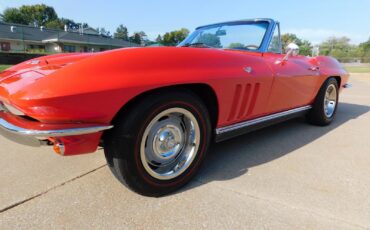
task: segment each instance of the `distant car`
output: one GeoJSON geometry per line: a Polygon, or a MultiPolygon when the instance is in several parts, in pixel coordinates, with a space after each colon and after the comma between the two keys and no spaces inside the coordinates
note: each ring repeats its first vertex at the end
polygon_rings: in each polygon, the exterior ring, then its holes
{"type": "Polygon", "coordinates": [[[298,46],[290,43],[285,53],[282,52],[279,23],[271,19],[254,19],[221,23],[199,27],[176,47],[129,48],[98,53],[58,54],[30,60],[3,71],[0,75],[0,130],[4,136],[20,143],[31,145],[53,145],[55,152],[66,156],[94,152],[99,146],[103,147],[108,164],[114,175],[122,182],[138,193],[149,196],[159,196],[172,192],[187,183],[196,174],[212,141],[222,141],[282,121],[305,114],[309,122],[316,125],[328,125],[334,118],[338,105],[338,92],[348,86],[348,74],[335,59],[328,57],[307,57],[298,55],[298,46]]]}

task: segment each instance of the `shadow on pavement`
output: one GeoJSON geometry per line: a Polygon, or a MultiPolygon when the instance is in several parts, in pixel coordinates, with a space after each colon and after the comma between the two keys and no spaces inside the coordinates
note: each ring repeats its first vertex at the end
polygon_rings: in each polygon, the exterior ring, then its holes
{"type": "MultiPolygon", "coordinates": [[[[370,106],[345,103],[340,103],[335,119],[331,125],[324,127],[313,126],[305,122],[305,118],[300,118],[283,123],[241,136],[231,140],[219,143],[213,145],[206,159],[200,172],[195,180],[203,184],[213,181],[219,181],[233,179],[247,173],[249,168],[269,162],[281,157],[312,142],[335,129],[350,120],[358,117],[370,111],[370,106]]],[[[197,186],[196,182],[184,188],[184,190],[190,189],[197,186]]]]}

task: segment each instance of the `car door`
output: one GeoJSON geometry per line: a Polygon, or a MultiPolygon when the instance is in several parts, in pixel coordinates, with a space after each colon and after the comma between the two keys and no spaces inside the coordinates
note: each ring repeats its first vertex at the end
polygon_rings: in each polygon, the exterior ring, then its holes
{"type": "Polygon", "coordinates": [[[230,68],[225,68],[220,75],[227,76],[227,80],[221,77],[219,81],[212,82],[212,86],[222,93],[219,98],[220,110],[219,119],[221,127],[222,126],[233,124],[258,117],[264,114],[268,100],[273,79],[273,76],[269,67],[264,60],[261,53],[253,53],[241,51],[236,51],[228,50],[227,52],[231,54],[230,59],[224,62],[232,63],[230,68]]]}
{"type": "Polygon", "coordinates": [[[320,71],[318,65],[310,61],[310,58],[303,56],[290,56],[287,60],[283,61],[285,54],[279,54],[267,53],[263,56],[272,70],[274,78],[267,108],[267,112],[271,113],[290,109],[310,104],[316,92],[316,86],[319,80],[320,71]]]}
{"type": "Polygon", "coordinates": [[[290,109],[306,105],[311,103],[315,95],[318,81],[319,81],[320,70],[317,62],[311,58],[299,55],[287,55],[282,52],[280,33],[280,26],[278,23],[275,28],[274,33],[267,51],[263,56],[265,61],[273,72],[273,81],[267,106],[266,107],[266,113],[272,113],[290,109]]]}
{"type": "Polygon", "coordinates": [[[265,33],[266,28],[256,25],[245,26],[242,25],[238,26],[223,26],[214,30],[213,34],[217,34],[217,31],[223,31],[222,34],[227,34],[227,38],[221,35],[220,40],[222,47],[230,47],[222,51],[222,64],[213,65],[212,69],[217,70],[217,75],[222,76],[220,81],[213,85],[214,88],[221,89],[222,94],[219,98],[220,102],[219,126],[226,126],[259,117],[264,115],[268,101],[273,78],[272,72],[265,60],[261,52],[253,51],[253,48],[249,49],[245,49],[229,48],[232,46],[243,46],[251,44],[259,44],[265,33]],[[215,66],[222,66],[222,68],[215,68],[215,66]],[[254,36],[245,36],[253,34],[254,36]]]}

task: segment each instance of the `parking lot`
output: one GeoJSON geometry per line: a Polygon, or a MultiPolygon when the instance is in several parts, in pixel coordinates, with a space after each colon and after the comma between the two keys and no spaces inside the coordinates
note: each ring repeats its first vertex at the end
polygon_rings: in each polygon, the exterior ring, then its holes
{"type": "Polygon", "coordinates": [[[305,123],[304,119],[297,119],[214,145],[200,173],[190,184],[175,194],[160,198],[148,198],[133,193],[119,183],[111,174],[106,165],[102,149],[93,154],[70,157],[63,157],[53,154],[50,148],[33,148],[17,145],[0,137],[0,229],[32,228],[37,229],[94,228],[135,229],[197,229],[201,228],[222,229],[270,228],[277,229],[370,229],[370,74],[353,74],[351,81],[353,88],[344,90],[340,97],[341,102],[334,123],[327,127],[316,127],[305,123]]]}

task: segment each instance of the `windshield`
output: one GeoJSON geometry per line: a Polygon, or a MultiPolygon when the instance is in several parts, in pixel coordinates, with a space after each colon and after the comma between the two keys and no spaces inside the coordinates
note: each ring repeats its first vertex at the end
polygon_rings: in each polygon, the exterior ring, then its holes
{"type": "Polygon", "coordinates": [[[179,46],[188,46],[207,47],[229,49],[254,50],[258,50],[260,47],[267,30],[269,23],[264,21],[259,22],[243,23],[222,24],[209,26],[200,28],[195,31],[186,38],[179,46]]]}

